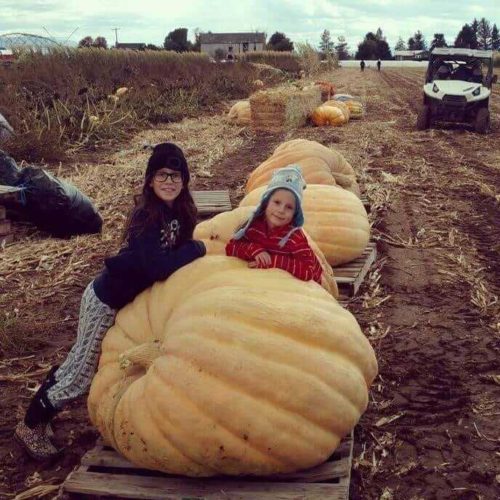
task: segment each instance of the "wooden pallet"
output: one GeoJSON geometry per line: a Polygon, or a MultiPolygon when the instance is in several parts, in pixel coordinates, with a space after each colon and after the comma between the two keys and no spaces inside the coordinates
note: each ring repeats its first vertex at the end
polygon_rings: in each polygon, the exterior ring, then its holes
{"type": "Polygon", "coordinates": [[[7,202],[18,201],[20,197],[21,191],[22,193],[22,188],[11,186],[4,185],[0,185],[0,205],[6,204],[7,202]]]}
{"type": "Polygon", "coordinates": [[[361,196],[360,200],[362,203],[367,213],[370,213],[370,204],[366,196],[361,196]]]}
{"type": "Polygon", "coordinates": [[[12,226],[10,220],[7,219],[5,205],[18,201],[21,190],[22,189],[9,186],[0,185],[0,248],[14,240],[14,236],[12,232],[12,226]]]}
{"type": "Polygon", "coordinates": [[[211,215],[232,210],[231,202],[228,190],[220,190],[218,191],[193,191],[191,192],[196,205],[198,209],[198,214],[202,216],[211,215]]]}
{"type": "Polygon", "coordinates": [[[334,267],[333,271],[339,291],[340,299],[343,299],[354,296],[358,291],[360,286],[367,274],[371,266],[377,258],[376,242],[370,241],[360,257],[350,262],[338,267],[334,267]]]}
{"type": "Polygon", "coordinates": [[[99,444],[82,457],[81,465],[66,478],[62,490],[72,498],[76,496],[80,498],[104,496],[114,498],[177,500],[219,500],[223,498],[230,500],[290,500],[294,499],[309,500],[348,500],[353,446],[352,434],[343,439],[338,449],[325,463],[306,471],[263,478],[236,478],[225,476],[197,479],[171,475],[136,467],[111,448],[99,444]]]}

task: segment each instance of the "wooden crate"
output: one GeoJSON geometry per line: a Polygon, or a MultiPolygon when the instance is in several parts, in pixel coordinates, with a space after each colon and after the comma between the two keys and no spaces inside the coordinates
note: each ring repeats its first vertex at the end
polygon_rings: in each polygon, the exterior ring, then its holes
{"type": "Polygon", "coordinates": [[[339,291],[340,299],[344,299],[354,296],[358,291],[360,286],[367,274],[371,266],[375,261],[377,256],[376,243],[372,241],[370,241],[360,257],[346,264],[333,268],[333,272],[336,280],[339,291]]]}
{"type": "Polygon", "coordinates": [[[192,191],[191,193],[198,209],[198,214],[201,216],[211,215],[232,210],[231,202],[228,190],[218,190],[214,191],[192,191]]]}
{"type": "Polygon", "coordinates": [[[71,498],[83,498],[104,496],[114,498],[177,500],[218,500],[222,499],[235,500],[290,500],[294,499],[309,500],[348,500],[353,444],[352,434],[343,439],[338,449],[326,462],[314,468],[296,473],[257,478],[236,478],[224,476],[197,479],[171,475],[136,467],[111,448],[99,444],[82,457],[81,465],[67,477],[61,489],[71,498]]]}

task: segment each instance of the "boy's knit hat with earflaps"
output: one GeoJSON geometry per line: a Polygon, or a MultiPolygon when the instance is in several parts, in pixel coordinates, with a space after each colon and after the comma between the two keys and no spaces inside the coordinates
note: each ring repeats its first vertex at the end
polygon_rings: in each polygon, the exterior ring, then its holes
{"type": "Polygon", "coordinates": [[[303,226],[304,222],[304,217],[302,207],[303,190],[307,188],[299,165],[289,165],[274,172],[272,178],[261,198],[259,204],[245,225],[235,233],[234,238],[237,240],[242,238],[248,228],[256,218],[263,214],[270,198],[275,191],[279,189],[285,189],[290,191],[294,194],[296,201],[296,207],[294,216],[292,222],[293,229],[280,241],[280,246],[283,246],[293,232],[295,230],[303,226]]]}

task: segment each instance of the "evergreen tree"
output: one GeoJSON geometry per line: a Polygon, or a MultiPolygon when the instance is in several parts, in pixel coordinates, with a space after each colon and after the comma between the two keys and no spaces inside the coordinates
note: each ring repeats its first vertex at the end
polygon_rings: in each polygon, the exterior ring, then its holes
{"type": "Polygon", "coordinates": [[[499,31],[496,25],[497,24],[494,24],[492,30],[492,50],[496,50],[496,51],[500,50],[500,40],[499,31]]]}
{"type": "Polygon", "coordinates": [[[424,36],[419,29],[417,31],[408,41],[408,49],[411,50],[426,50],[427,47],[424,36]]]}
{"type": "Polygon", "coordinates": [[[267,44],[267,50],[284,51],[293,51],[294,47],[293,46],[293,42],[283,33],[279,32],[275,32],[270,38],[269,42],[267,44]]]}
{"type": "Polygon", "coordinates": [[[394,48],[394,50],[400,51],[403,50],[407,50],[406,45],[402,38],[400,36],[394,48]]]}
{"type": "Polygon", "coordinates": [[[477,39],[475,33],[473,29],[469,24],[465,24],[460,31],[457,36],[454,43],[455,47],[475,49],[477,48],[477,39]]]}
{"type": "Polygon", "coordinates": [[[322,34],[319,46],[321,51],[325,54],[328,54],[332,52],[333,47],[333,43],[331,39],[330,31],[326,29],[325,29],[322,34]]]}
{"type": "Polygon", "coordinates": [[[348,46],[344,36],[339,36],[338,38],[338,42],[335,46],[335,51],[337,55],[337,59],[340,61],[341,60],[345,60],[349,59],[349,57],[348,46]]]}
{"type": "Polygon", "coordinates": [[[478,35],[479,23],[475,17],[473,21],[470,25],[475,38],[477,39],[478,35]]]}
{"type": "Polygon", "coordinates": [[[434,34],[434,38],[432,41],[430,46],[430,50],[431,50],[437,47],[447,47],[447,44],[445,40],[444,34],[440,33],[436,33],[434,34]]]}
{"type": "Polygon", "coordinates": [[[477,36],[478,48],[485,50],[490,50],[492,43],[492,31],[491,26],[488,20],[483,17],[478,24],[477,36]]]}

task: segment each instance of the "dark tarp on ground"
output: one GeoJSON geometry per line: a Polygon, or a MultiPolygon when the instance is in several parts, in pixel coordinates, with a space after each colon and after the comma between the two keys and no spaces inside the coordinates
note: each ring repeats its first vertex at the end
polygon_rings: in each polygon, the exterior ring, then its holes
{"type": "Polygon", "coordinates": [[[99,233],[102,227],[102,219],[90,199],[70,183],[61,180],[41,168],[30,166],[19,169],[13,159],[0,150],[0,184],[22,187],[23,191],[23,202],[15,207],[18,218],[34,223],[39,228],[59,237],[67,237],[78,234],[99,233]]]}

